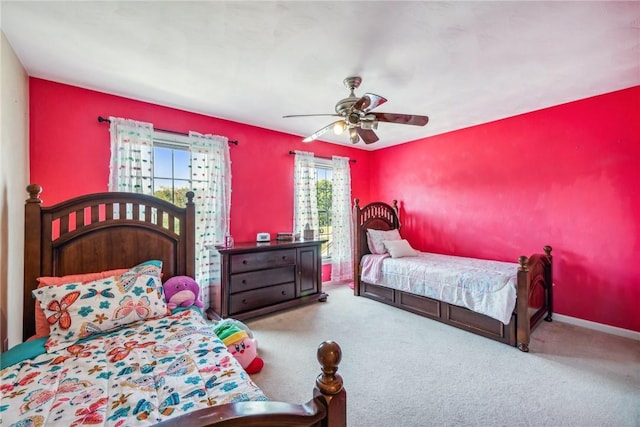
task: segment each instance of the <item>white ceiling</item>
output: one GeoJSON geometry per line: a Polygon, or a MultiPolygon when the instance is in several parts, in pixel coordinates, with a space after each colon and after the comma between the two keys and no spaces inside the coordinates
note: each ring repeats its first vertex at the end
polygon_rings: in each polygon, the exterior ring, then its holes
{"type": "MultiPolygon", "coordinates": [[[[1,28],[29,75],[307,137],[333,120],[329,117],[281,118],[288,114],[334,113],[335,102],[349,95],[342,82],[346,76],[359,75],[364,79],[356,95],[372,92],[388,98],[388,102],[374,111],[428,115],[431,121],[424,127],[381,123],[376,131],[381,141],[366,147],[361,141],[357,148],[377,149],[640,84],[640,2],[529,1],[500,2],[354,1],[151,1],[0,1],[1,28]]],[[[320,139],[350,146],[347,135],[336,136],[329,132],[320,139]]],[[[198,130],[215,133],[215,129],[198,130]]]]}

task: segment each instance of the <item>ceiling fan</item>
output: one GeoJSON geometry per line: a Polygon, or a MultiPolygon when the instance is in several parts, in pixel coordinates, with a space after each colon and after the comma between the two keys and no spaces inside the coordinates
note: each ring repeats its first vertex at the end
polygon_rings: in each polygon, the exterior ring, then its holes
{"type": "Polygon", "coordinates": [[[367,145],[380,140],[374,131],[379,122],[384,122],[422,126],[428,123],[428,116],[391,113],[373,112],[371,111],[388,100],[384,97],[371,93],[367,93],[361,97],[355,96],[354,91],[362,82],[361,77],[353,76],[344,79],[343,83],[350,92],[349,96],[339,101],[335,107],[336,114],[286,115],[282,118],[321,116],[333,116],[341,118],[322,128],[304,139],[303,142],[310,142],[317,139],[329,130],[333,130],[336,135],[348,131],[351,142],[355,144],[362,139],[367,145]]]}

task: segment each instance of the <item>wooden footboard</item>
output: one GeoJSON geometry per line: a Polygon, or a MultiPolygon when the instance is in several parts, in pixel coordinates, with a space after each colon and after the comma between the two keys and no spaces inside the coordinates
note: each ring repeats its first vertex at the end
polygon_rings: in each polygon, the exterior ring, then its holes
{"type": "Polygon", "coordinates": [[[535,254],[528,258],[524,256],[519,257],[520,266],[518,270],[516,311],[517,317],[517,346],[521,351],[528,352],[531,332],[543,318],[547,321],[552,321],[553,303],[552,258],[550,246],[544,246],[544,254],[535,254]]]}
{"type": "Polygon", "coordinates": [[[552,259],[550,246],[544,246],[544,254],[534,254],[529,257],[520,256],[517,274],[517,299],[515,308],[508,325],[485,315],[474,312],[465,308],[437,300],[361,281],[361,268],[360,261],[363,256],[370,253],[367,242],[366,229],[388,230],[400,227],[398,212],[397,201],[393,201],[393,206],[380,202],[371,203],[361,208],[356,198],[353,211],[355,252],[354,261],[354,295],[364,296],[456,327],[516,347],[525,352],[529,351],[531,333],[543,318],[551,322],[553,305],[552,290],[553,286],[552,275],[552,259]]]}
{"type": "Polygon", "coordinates": [[[346,394],[341,376],[336,373],[341,359],[341,350],[337,343],[330,341],[325,341],[318,347],[317,358],[321,365],[322,373],[318,376],[311,400],[303,404],[295,404],[270,401],[244,402],[215,406],[197,411],[157,424],[159,426],[184,427],[224,426],[249,426],[260,427],[283,426],[308,426],[341,427],[346,426],[346,394]]]}

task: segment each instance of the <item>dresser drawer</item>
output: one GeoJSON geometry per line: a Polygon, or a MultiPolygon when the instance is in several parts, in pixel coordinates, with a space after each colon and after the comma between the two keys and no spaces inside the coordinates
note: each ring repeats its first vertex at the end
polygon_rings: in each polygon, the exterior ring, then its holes
{"type": "Polygon", "coordinates": [[[274,268],[230,275],[230,294],[247,291],[258,288],[295,281],[295,265],[284,267],[274,268]]]}
{"type": "Polygon", "coordinates": [[[266,268],[290,265],[295,265],[296,261],[296,249],[287,249],[285,250],[273,250],[255,253],[235,254],[231,256],[230,264],[230,272],[234,273],[257,270],[259,269],[266,268]]]}
{"type": "Polygon", "coordinates": [[[230,295],[229,310],[230,315],[268,306],[274,304],[295,298],[295,283],[287,283],[253,290],[230,295]]]}

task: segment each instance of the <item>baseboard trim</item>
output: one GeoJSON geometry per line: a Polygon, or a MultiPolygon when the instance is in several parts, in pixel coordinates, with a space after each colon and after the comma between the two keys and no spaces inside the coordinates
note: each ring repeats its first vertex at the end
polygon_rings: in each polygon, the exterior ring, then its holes
{"type": "Polygon", "coordinates": [[[333,281],[329,280],[322,283],[323,286],[328,285],[328,286],[341,285],[347,285],[353,282],[353,279],[348,279],[350,280],[333,281]]]}
{"type": "Polygon", "coordinates": [[[612,326],[581,319],[555,313],[553,315],[553,320],[575,325],[602,332],[627,338],[638,341],[640,341],[640,332],[630,330],[612,326]]]}

